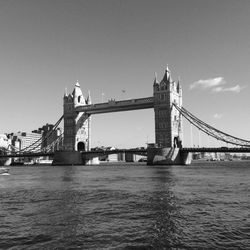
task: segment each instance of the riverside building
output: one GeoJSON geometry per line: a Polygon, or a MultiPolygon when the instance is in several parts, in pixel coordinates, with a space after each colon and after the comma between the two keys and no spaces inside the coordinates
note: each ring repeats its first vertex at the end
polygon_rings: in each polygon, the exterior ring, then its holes
{"type": "Polygon", "coordinates": [[[12,146],[14,146],[15,150],[18,151],[27,149],[27,151],[35,152],[41,149],[41,145],[38,144],[40,143],[42,138],[42,134],[36,133],[30,132],[32,133],[22,132],[16,132],[18,133],[13,133],[9,136],[11,136],[12,146]]]}

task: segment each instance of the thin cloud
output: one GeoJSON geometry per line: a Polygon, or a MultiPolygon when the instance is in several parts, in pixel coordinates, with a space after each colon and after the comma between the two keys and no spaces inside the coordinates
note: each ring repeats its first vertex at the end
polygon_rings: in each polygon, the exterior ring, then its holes
{"type": "Polygon", "coordinates": [[[216,113],[212,116],[216,119],[221,119],[223,115],[224,114],[220,114],[216,113]]]}
{"type": "Polygon", "coordinates": [[[223,77],[215,77],[217,78],[204,79],[206,80],[202,79],[195,82],[190,85],[190,89],[199,88],[206,89],[211,88],[222,85],[226,83],[223,77]]]}
{"type": "Polygon", "coordinates": [[[236,86],[226,88],[220,87],[213,88],[213,92],[218,92],[216,93],[221,92],[233,92],[237,93],[241,92],[241,90],[245,88],[243,85],[243,87],[237,84],[238,85],[234,85],[236,86]]]}
{"type": "Polygon", "coordinates": [[[191,90],[195,88],[199,88],[204,90],[206,89],[211,90],[211,91],[216,93],[225,92],[240,93],[243,88],[244,90],[245,86],[241,86],[238,84],[234,86],[230,87],[225,87],[226,82],[223,77],[215,77],[217,78],[212,78],[203,80],[199,80],[191,84],[190,87],[191,90]]]}

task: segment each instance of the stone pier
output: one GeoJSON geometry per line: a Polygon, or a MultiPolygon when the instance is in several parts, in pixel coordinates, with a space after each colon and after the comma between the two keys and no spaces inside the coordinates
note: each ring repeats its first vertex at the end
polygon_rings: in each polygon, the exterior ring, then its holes
{"type": "Polygon", "coordinates": [[[168,148],[166,147],[162,148],[150,147],[152,148],[148,148],[147,155],[148,153],[147,160],[147,164],[150,165],[187,165],[191,164],[192,154],[187,152],[181,152],[179,148],[168,148]]]}

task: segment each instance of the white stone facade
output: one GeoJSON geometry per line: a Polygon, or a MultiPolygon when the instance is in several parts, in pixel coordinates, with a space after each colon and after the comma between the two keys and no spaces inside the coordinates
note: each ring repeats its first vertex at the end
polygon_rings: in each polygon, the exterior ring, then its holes
{"type": "Polygon", "coordinates": [[[90,141],[91,136],[90,133],[90,117],[83,112],[76,113],[75,108],[79,106],[87,105],[91,103],[90,94],[86,100],[81,90],[79,83],[77,82],[73,91],[72,94],[65,93],[64,98],[64,140],[63,144],[65,150],[74,151],[80,151],[89,150],[91,146],[90,141]]]}

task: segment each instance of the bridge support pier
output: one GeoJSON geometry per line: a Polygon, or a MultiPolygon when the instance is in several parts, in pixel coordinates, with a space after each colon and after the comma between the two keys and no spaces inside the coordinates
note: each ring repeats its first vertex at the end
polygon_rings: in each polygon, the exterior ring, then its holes
{"type": "Polygon", "coordinates": [[[80,152],[78,151],[56,151],[54,157],[52,164],[53,165],[97,165],[101,162],[99,162],[99,158],[97,157],[88,158],[80,152]]]}
{"type": "Polygon", "coordinates": [[[78,151],[56,151],[54,157],[52,164],[53,165],[85,165],[85,159],[83,159],[82,154],[78,151]]]}
{"type": "Polygon", "coordinates": [[[191,153],[185,152],[181,152],[179,148],[175,148],[165,147],[161,148],[151,147],[147,149],[147,165],[187,165],[191,164],[191,153]]]}
{"type": "Polygon", "coordinates": [[[134,162],[136,161],[135,157],[136,159],[135,154],[131,153],[130,153],[125,153],[125,162],[134,162]]]}

